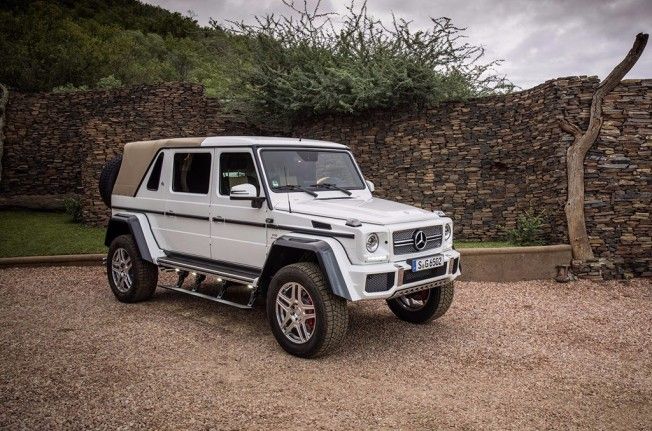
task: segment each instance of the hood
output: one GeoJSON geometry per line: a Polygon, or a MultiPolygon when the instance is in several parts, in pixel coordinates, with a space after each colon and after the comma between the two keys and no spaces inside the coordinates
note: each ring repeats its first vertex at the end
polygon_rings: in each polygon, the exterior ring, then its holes
{"type": "Polygon", "coordinates": [[[353,218],[365,223],[378,224],[382,225],[430,220],[434,220],[437,216],[431,212],[408,205],[378,198],[365,199],[359,198],[352,198],[348,199],[311,199],[292,203],[292,211],[315,216],[343,219],[353,218]]]}

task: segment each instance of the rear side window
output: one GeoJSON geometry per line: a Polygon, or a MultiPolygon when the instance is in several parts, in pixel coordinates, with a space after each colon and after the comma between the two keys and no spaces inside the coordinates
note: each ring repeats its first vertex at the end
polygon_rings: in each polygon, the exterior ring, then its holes
{"type": "Polygon", "coordinates": [[[161,153],[156,160],[147,183],[147,189],[153,191],[157,191],[159,186],[162,167],[163,163],[164,155],[165,154],[161,153]]]}
{"type": "Polygon", "coordinates": [[[177,192],[203,194],[207,194],[209,187],[211,163],[211,153],[175,153],[173,163],[173,180],[172,191],[177,192]]]}

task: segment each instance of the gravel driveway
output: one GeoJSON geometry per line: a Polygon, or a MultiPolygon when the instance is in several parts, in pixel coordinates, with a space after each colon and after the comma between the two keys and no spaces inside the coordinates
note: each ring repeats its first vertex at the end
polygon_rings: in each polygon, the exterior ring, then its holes
{"type": "Polygon", "coordinates": [[[239,310],[160,289],[152,301],[133,305],[120,304],[111,295],[102,268],[0,269],[0,429],[114,428],[203,429],[396,429],[538,429],[555,428],[649,429],[652,419],[652,287],[650,280],[600,284],[583,282],[561,285],[553,282],[493,283],[457,283],[455,303],[445,317],[426,326],[413,326],[396,320],[382,301],[349,305],[350,328],[343,348],[330,356],[312,361],[291,357],[280,350],[267,327],[261,303],[254,311],[239,310]]]}

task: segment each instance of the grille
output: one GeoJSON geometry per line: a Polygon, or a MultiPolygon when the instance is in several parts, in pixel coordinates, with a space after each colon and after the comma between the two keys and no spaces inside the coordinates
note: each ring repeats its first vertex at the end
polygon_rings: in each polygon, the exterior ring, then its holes
{"type": "Polygon", "coordinates": [[[373,274],[368,274],[366,278],[365,291],[368,292],[381,292],[389,290],[394,284],[394,278],[395,274],[392,272],[387,273],[373,274]]]}
{"type": "Polygon", "coordinates": [[[439,248],[442,242],[442,225],[431,226],[423,227],[393,232],[393,249],[395,255],[407,254],[412,253],[439,248]],[[425,246],[422,250],[418,250],[414,245],[413,237],[416,231],[422,230],[426,234],[427,241],[425,246]]]}
{"type": "Polygon", "coordinates": [[[409,271],[405,271],[403,275],[403,283],[406,284],[428,279],[436,277],[445,275],[447,271],[447,264],[442,265],[442,266],[427,270],[415,272],[409,271]]]}

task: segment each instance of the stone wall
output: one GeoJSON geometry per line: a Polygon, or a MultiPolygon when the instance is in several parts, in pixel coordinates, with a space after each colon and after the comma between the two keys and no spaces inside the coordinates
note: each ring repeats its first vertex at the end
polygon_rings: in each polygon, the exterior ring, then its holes
{"type": "Polygon", "coordinates": [[[52,195],[75,193],[82,195],[83,217],[86,222],[99,225],[105,223],[110,212],[100,200],[97,183],[101,169],[107,160],[122,152],[123,145],[128,141],[186,136],[262,134],[259,130],[221,112],[219,102],[203,95],[203,86],[183,83],[171,83],[154,86],[140,86],[108,91],[94,91],[58,94],[50,93],[24,94],[12,93],[7,114],[7,122],[3,177],[0,183],[0,193],[6,196],[19,195],[52,195]]]}
{"type": "Polygon", "coordinates": [[[606,98],[603,107],[605,120],[598,139],[588,155],[585,163],[586,213],[587,225],[591,243],[596,255],[616,264],[617,268],[626,268],[638,275],[652,276],[652,220],[650,216],[652,209],[652,80],[631,80],[625,82],[606,98]]]}
{"type": "MultiPolygon", "coordinates": [[[[331,117],[303,124],[292,132],[297,136],[337,141],[351,146],[366,176],[375,183],[378,195],[428,209],[441,209],[454,218],[456,237],[471,240],[501,239],[515,225],[519,215],[530,209],[545,214],[545,234],[551,243],[567,242],[564,209],[566,194],[565,153],[573,138],[560,130],[557,119],[564,114],[582,128],[587,127],[592,94],[598,83],[596,78],[572,77],[550,81],[531,89],[513,94],[445,104],[420,113],[378,112],[363,118],[331,117]]],[[[610,270],[610,276],[620,276],[625,273],[652,276],[652,225],[650,221],[652,174],[652,80],[630,80],[617,87],[604,103],[605,123],[599,138],[587,157],[586,172],[587,223],[591,242],[598,256],[614,261],[617,266],[610,270]]]]}
{"type": "MultiPolygon", "coordinates": [[[[376,184],[377,195],[429,209],[442,209],[454,218],[457,238],[473,240],[501,239],[515,225],[518,215],[531,208],[546,214],[545,234],[550,242],[567,242],[563,208],[566,190],[565,152],[572,139],[558,128],[558,118],[564,113],[583,128],[587,125],[591,95],[598,82],[596,78],[574,77],[557,79],[520,93],[445,104],[423,112],[377,112],[361,117],[329,117],[303,123],[288,134],[343,142],[352,148],[366,176],[376,184]]],[[[102,224],[109,213],[99,199],[97,181],[102,165],[129,141],[178,136],[269,134],[223,114],[217,102],[205,97],[201,86],[175,83],[156,86],[139,86],[121,90],[62,94],[13,94],[8,108],[3,180],[0,184],[0,195],[58,194],[75,192],[83,194],[84,218],[89,223],[102,224]]],[[[652,227],[649,214],[652,194],[652,80],[625,81],[604,102],[606,120],[599,138],[587,158],[587,222],[592,244],[599,256],[616,262],[615,274],[652,275],[652,227]]]]}

